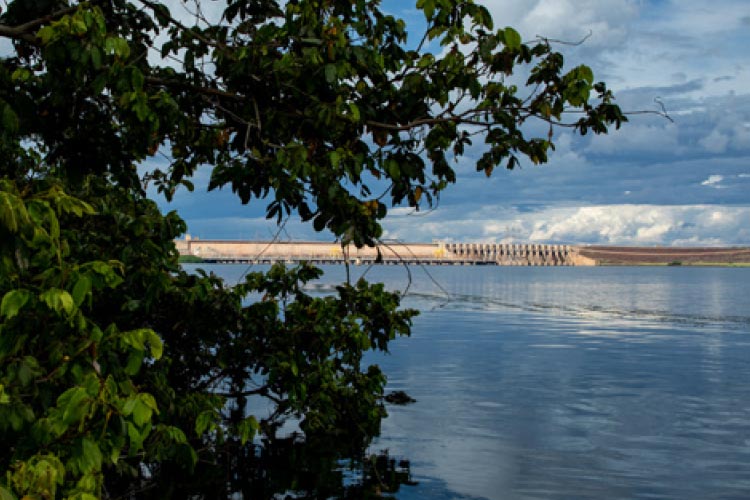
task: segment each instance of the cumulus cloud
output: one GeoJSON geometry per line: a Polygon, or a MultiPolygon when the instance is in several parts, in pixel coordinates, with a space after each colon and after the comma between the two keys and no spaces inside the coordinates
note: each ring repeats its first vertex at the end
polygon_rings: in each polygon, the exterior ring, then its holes
{"type": "Polygon", "coordinates": [[[532,241],[544,241],[557,240],[570,241],[576,239],[587,242],[620,243],[626,240],[631,244],[656,243],[664,241],[665,237],[676,225],[669,211],[659,207],[615,205],[571,209],[558,212],[554,210],[539,215],[548,218],[537,225],[528,238],[532,241]]]}
{"type": "Polygon", "coordinates": [[[419,222],[408,216],[393,217],[386,226],[388,237],[406,240],[418,238],[422,241],[430,241],[434,239],[495,242],[526,241],[544,243],[571,243],[634,245],[670,245],[675,244],[698,245],[750,245],[750,230],[745,222],[750,219],[750,207],[728,207],[705,205],[664,206],[648,205],[600,205],[581,207],[543,207],[527,211],[510,208],[490,207],[463,214],[453,210],[438,220],[419,222]]]}
{"type": "Polygon", "coordinates": [[[524,2],[509,0],[485,0],[481,2],[488,7],[499,25],[511,25],[518,28],[527,40],[537,36],[572,41],[580,40],[590,33],[591,37],[587,41],[588,47],[615,46],[624,40],[629,26],[625,21],[633,19],[638,15],[638,4],[630,0],[539,0],[524,2]]]}

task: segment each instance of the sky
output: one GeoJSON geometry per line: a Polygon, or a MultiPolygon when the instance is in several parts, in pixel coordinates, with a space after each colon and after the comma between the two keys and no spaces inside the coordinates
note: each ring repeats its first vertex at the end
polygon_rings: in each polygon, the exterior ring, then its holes
{"type": "MultiPolygon", "coordinates": [[[[587,39],[579,46],[559,45],[570,67],[584,62],[593,68],[597,80],[606,80],[624,111],[655,110],[661,101],[674,122],[654,115],[633,115],[629,123],[605,136],[578,137],[563,131],[556,134],[556,149],[547,165],[535,166],[527,162],[514,171],[496,169],[491,178],[475,171],[474,162],[482,153],[480,140],[455,165],[459,180],[444,193],[436,210],[423,213],[400,207],[391,210],[384,223],[384,238],[412,241],[519,242],[583,244],[720,246],[750,245],[750,55],[750,3],[746,0],[486,0],[480,1],[492,12],[496,27],[514,26],[527,42],[539,36],[568,41],[587,39]]],[[[276,225],[265,220],[263,200],[243,207],[229,189],[220,192],[204,193],[209,169],[198,172],[196,193],[180,193],[171,204],[158,200],[163,211],[177,210],[187,222],[191,235],[206,239],[271,239],[277,232],[276,225]]],[[[382,3],[385,10],[406,20],[416,39],[424,19],[411,2],[391,0],[382,3]]],[[[331,233],[317,233],[293,216],[280,235],[282,239],[331,241],[331,233]]]]}

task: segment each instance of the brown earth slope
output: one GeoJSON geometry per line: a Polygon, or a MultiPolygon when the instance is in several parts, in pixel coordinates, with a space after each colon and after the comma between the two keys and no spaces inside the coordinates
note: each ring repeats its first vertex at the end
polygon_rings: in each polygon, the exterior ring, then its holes
{"type": "Polygon", "coordinates": [[[583,246],[578,248],[581,255],[596,260],[599,265],[631,265],[678,264],[683,265],[750,264],[750,248],[746,247],[647,247],[583,246]]]}

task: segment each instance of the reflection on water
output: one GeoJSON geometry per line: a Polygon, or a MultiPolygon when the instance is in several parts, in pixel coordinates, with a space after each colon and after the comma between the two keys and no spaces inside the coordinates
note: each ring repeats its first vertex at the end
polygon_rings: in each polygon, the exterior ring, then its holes
{"type": "MultiPolygon", "coordinates": [[[[389,376],[389,390],[404,390],[418,401],[411,406],[391,407],[373,451],[388,449],[390,454],[411,459],[411,474],[420,484],[400,489],[397,498],[538,499],[609,498],[750,499],[750,269],[648,268],[548,268],[445,267],[428,269],[448,295],[415,267],[406,305],[421,308],[412,337],[395,342],[390,356],[374,358],[389,376]]],[[[369,271],[368,279],[385,281],[393,289],[405,289],[408,281],[402,268],[380,267],[369,271]]],[[[330,267],[324,281],[315,286],[323,293],[344,276],[342,268],[330,267]]],[[[231,279],[245,269],[222,268],[220,273],[231,279]]]]}

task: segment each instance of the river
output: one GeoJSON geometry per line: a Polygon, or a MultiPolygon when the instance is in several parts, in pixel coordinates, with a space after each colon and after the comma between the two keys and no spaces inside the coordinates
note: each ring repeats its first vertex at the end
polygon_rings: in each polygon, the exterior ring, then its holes
{"type": "MultiPolygon", "coordinates": [[[[381,365],[389,378],[388,390],[404,390],[418,401],[408,406],[391,406],[372,452],[387,449],[392,456],[409,458],[415,486],[403,486],[395,496],[400,499],[667,499],[750,499],[750,268],[640,267],[554,268],[510,267],[411,267],[411,279],[403,267],[352,267],[353,278],[366,271],[370,281],[384,281],[391,289],[408,290],[404,305],[420,309],[411,337],[393,341],[391,354],[368,359],[381,365]]],[[[343,267],[329,266],[323,281],[312,288],[324,293],[345,276],[343,267]]],[[[207,266],[232,282],[246,269],[242,266],[207,266]]]]}

